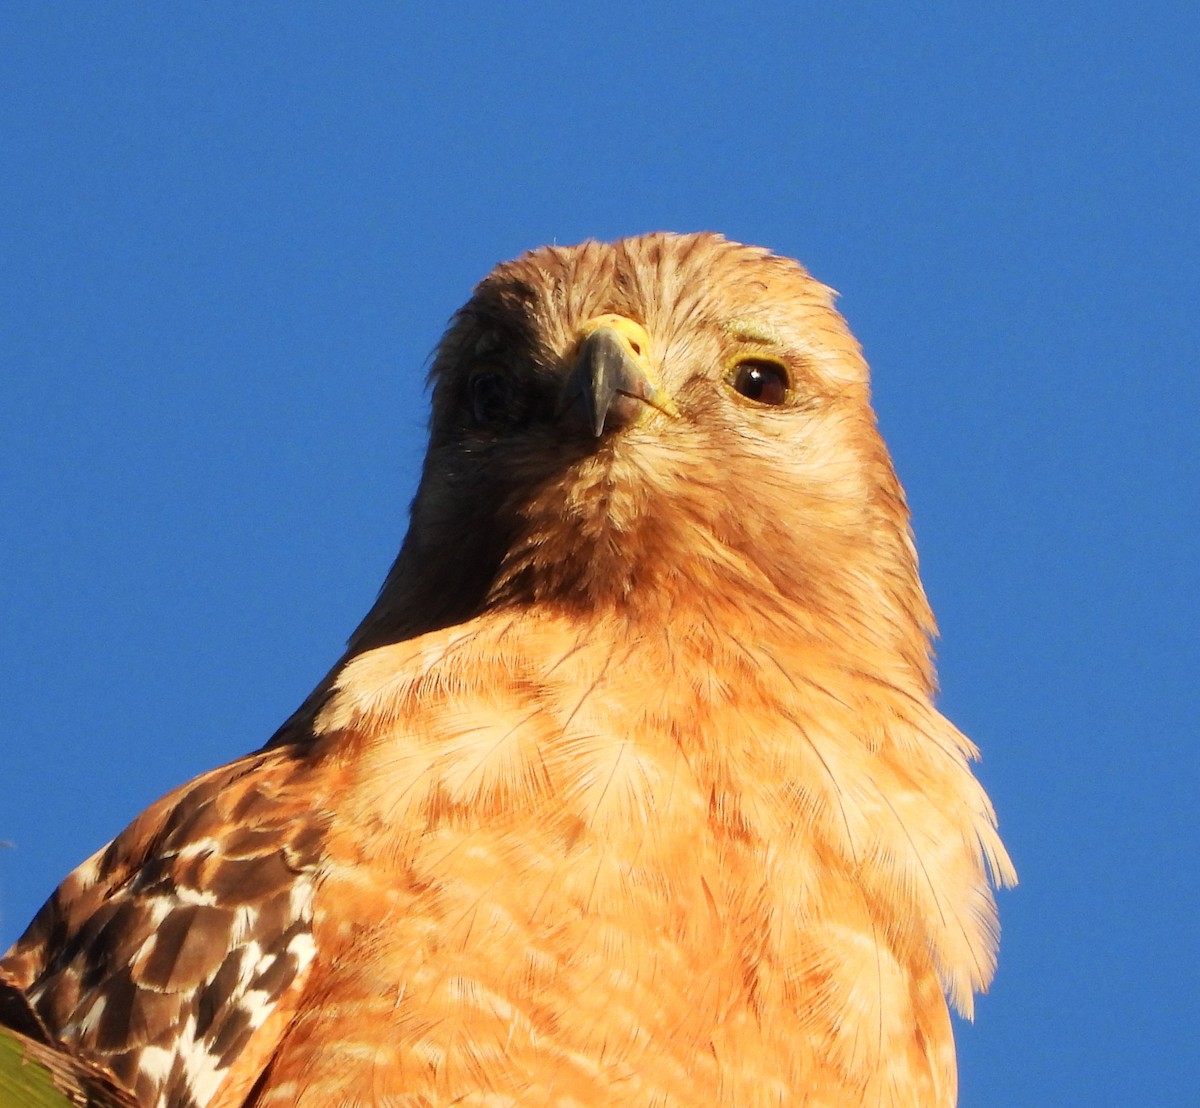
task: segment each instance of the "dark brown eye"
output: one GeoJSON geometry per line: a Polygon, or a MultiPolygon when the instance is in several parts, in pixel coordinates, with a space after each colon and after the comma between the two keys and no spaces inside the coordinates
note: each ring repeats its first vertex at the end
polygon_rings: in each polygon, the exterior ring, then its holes
{"type": "Polygon", "coordinates": [[[472,377],[469,384],[469,397],[472,416],[476,424],[484,425],[508,422],[513,416],[513,390],[508,380],[498,373],[482,372],[472,377]]]}
{"type": "Polygon", "coordinates": [[[786,402],[788,391],[788,377],[786,369],[778,363],[762,360],[747,360],[738,364],[735,368],[731,383],[736,392],[757,403],[770,406],[777,406],[786,402]]]}

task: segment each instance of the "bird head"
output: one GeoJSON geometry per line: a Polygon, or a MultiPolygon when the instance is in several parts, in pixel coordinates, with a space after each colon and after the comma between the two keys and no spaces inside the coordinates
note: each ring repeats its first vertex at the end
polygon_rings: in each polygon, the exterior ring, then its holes
{"type": "Polygon", "coordinates": [[[431,440],[408,537],[379,602],[358,636],[365,647],[504,605],[547,604],[660,616],[683,611],[688,601],[732,605],[768,619],[783,610],[855,624],[900,628],[915,666],[925,667],[930,620],[917,577],[904,500],[870,408],[867,370],[859,346],[833,306],[833,293],[793,261],[716,236],[653,234],[616,242],[544,247],[495,268],[454,318],[433,360],[431,440]]]}

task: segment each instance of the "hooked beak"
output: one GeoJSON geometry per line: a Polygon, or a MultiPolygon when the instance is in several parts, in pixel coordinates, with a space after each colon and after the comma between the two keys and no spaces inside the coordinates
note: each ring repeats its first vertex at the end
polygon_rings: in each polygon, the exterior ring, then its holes
{"type": "Polygon", "coordinates": [[[656,381],[648,359],[649,337],[644,328],[623,316],[608,313],[590,320],[581,327],[582,338],[574,364],[564,384],[559,403],[560,414],[575,408],[580,409],[593,435],[599,437],[607,426],[612,430],[631,425],[654,408],[670,416],[678,416],[678,409],[656,381]]]}

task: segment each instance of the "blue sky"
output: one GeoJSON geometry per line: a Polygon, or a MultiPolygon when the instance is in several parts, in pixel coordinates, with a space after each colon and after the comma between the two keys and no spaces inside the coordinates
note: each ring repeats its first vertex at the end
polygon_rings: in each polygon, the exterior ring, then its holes
{"type": "Polygon", "coordinates": [[[262,743],[323,673],[372,598],[402,536],[424,442],[426,359],[448,317],[492,264],[538,244],[659,230],[712,229],[798,257],[834,288],[874,367],[877,408],[912,503],[925,580],[939,618],[943,710],[985,749],[982,769],[1023,883],[1003,896],[1000,976],[960,1039],[963,1106],[1185,1104],[1195,1096],[1198,1036],[1197,621],[1200,179],[1199,11],[1193,4],[821,4],[526,6],[261,3],[83,4],[10,2],[0,20],[0,365],[0,487],[3,690],[0,883],[0,949],[13,939],[62,876],[171,785],[262,743]]]}

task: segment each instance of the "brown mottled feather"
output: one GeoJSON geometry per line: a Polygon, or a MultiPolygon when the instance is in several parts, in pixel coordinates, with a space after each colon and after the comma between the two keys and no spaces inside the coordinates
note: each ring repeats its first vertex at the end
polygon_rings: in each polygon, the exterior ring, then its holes
{"type": "Polygon", "coordinates": [[[310,958],[311,891],[322,829],[327,817],[306,755],[283,751],[251,757],[197,779],[148,809],[116,840],[71,874],[2,963],[60,1041],[107,1066],[147,1104],[203,1104],[250,1036],[310,958]]]}
{"type": "Polygon", "coordinates": [[[792,261],[712,235],[651,237],[539,250],[495,269],[452,323],[434,362],[431,443],[405,546],[344,659],[264,751],[199,779],[154,806],[109,847],[72,874],[4,962],[54,1033],[132,1083],[144,1105],[778,1105],[952,1105],[956,1082],[947,998],[964,1013],[994,972],[997,926],[991,885],[1014,879],[986,796],[968,769],[975,748],[933,708],[932,618],[918,576],[904,499],[870,409],[866,364],[826,290],[792,261]],[[644,327],[647,363],[678,415],[653,410],[595,439],[555,405],[589,319],[610,313],[644,327]],[[784,405],[756,406],[729,387],[733,363],[746,355],[778,362],[791,383],[784,405]],[[472,379],[481,372],[505,382],[512,407],[498,424],[472,414],[472,379]]]}

